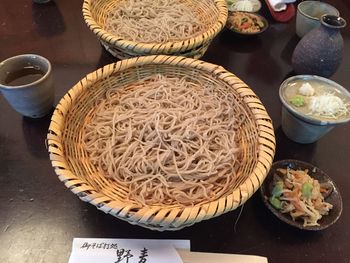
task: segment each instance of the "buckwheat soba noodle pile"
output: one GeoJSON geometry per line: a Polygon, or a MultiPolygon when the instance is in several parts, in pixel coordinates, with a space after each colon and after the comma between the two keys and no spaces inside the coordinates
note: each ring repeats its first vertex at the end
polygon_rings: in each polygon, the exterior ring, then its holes
{"type": "Polygon", "coordinates": [[[127,200],[145,205],[191,205],[216,199],[226,193],[238,180],[237,168],[241,162],[240,135],[239,128],[244,120],[243,108],[236,101],[230,88],[194,77],[173,77],[156,74],[120,88],[110,87],[101,98],[97,100],[92,110],[86,117],[83,130],[83,138],[84,146],[92,163],[105,177],[112,178],[119,185],[128,190],[127,200]]]}
{"type": "Polygon", "coordinates": [[[127,40],[145,43],[163,43],[171,41],[181,41],[203,33],[207,28],[209,21],[205,22],[197,13],[192,11],[194,7],[189,5],[189,1],[177,0],[121,0],[116,7],[111,10],[108,15],[105,22],[105,30],[117,36],[127,40]]]}

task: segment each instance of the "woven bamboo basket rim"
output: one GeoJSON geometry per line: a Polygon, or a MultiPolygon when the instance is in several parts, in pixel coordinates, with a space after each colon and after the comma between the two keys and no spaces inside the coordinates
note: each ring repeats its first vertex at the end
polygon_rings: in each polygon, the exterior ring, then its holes
{"type": "Polygon", "coordinates": [[[213,0],[219,11],[219,15],[218,19],[214,25],[205,32],[197,36],[181,41],[175,41],[163,43],[144,43],[127,40],[120,37],[114,35],[103,29],[95,20],[91,10],[91,3],[95,0],[84,0],[82,11],[84,20],[90,29],[98,38],[112,46],[119,48],[128,50],[132,48],[133,52],[156,54],[151,51],[158,51],[155,53],[159,54],[162,52],[172,52],[170,53],[182,52],[202,45],[212,40],[224,27],[226,23],[228,12],[226,0],[213,0]]]}
{"type": "Polygon", "coordinates": [[[78,195],[81,200],[91,203],[99,209],[116,217],[147,228],[160,231],[167,230],[177,230],[201,221],[215,217],[235,209],[247,201],[260,187],[272,165],[275,151],[275,137],[272,122],[265,108],[259,99],[249,87],[232,73],[226,71],[223,67],[198,60],[182,57],[157,55],[155,56],[137,57],[120,61],[101,68],[89,74],[68,91],[66,95],[61,99],[53,114],[47,136],[50,159],[58,177],[73,193],[78,195]],[[121,73],[134,68],[138,70],[149,65],[181,67],[190,70],[198,70],[209,74],[213,77],[225,82],[234,89],[253,114],[255,123],[258,128],[257,132],[258,150],[256,164],[242,184],[217,200],[202,203],[188,207],[181,207],[177,205],[144,207],[137,210],[130,204],[126,204],[121,200],[116,200],[100,192],[90,183],[75,174],[67,161],[63,146],[63,128],[65,124],[65,119],[69,113],[70,108],[78,101],[79,95],[87,89],[93,87],[96,82],[117,73],[121,73]]]}

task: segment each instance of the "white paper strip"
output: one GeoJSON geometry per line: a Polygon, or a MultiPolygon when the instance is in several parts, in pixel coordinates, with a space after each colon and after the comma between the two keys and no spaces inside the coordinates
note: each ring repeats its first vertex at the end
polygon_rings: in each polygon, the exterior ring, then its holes
{"type": "Polygon", "coordinates": [[[178,249],[177,251],[182,259],[184,263],[268,263],[267,258],[259,256],[244,255],[230,254],[212,253],[192,252],[185,250],[178,249]]]}
{"type": "Polygon", "coordinates": [[[148,262],[157,263],[183,263],[175,248],[190,249],[190,241],[182,240],[157,240],[135,239],[105,239],[83,238],[74,238],[73,242],[72,251],[69,261],[69,263],[97,263],[95,262],[104,263],[144,263],[148,262]]]}

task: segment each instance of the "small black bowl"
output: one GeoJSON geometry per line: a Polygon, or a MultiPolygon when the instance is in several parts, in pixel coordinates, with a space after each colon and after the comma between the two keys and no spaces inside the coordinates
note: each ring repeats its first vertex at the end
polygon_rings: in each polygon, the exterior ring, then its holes
{"type": "Polygon", "coordinates": [[[271,212],[281,220],[286,223],[297,228],[304,230],[318,231],[327,228],[336,222],[339,218],[342,212],[342,201],[341,196],[338,189],[334,183],[328,175],[318,168],[308,163],[296,160],[282,160],[274,163],[273,164],[265,180],[260,189],[260,193],[262,197],[264,203],[271,212]],[[325,196],[325,201],[333,205],[333,208],[330,210],[328,215],[324,215],[318,222],[320,226],[303,226],[303,222],[298,220],[293,221],[292,217],[288,214],[284,214],[280,212],[270,204],[269,200],[273,186],[273,176],[278,168],[286,168],[288,167],[295,170],[303,170],[308,169],[308,173],[312,178],[316,179],[321,183],[327,183],[332,186],[332,190],[326,198],[325,196]]]}
{"type": "Polygon", "coordinates": [[[268,21],[262,16],[258,14],[249,12],[237,11],[230,11],[228,14],[228,18],[226,24],[226,28],[231,31],[239,35],[244,36],[255,36],[260,34],[267,30],[267,29],[269,25],[268,21]],[[238,30],[234,28],[231,22],[231,18],[239,13],[246,14],[252,16],[254,16],[261,20],[264,26],[257,32],[243,32],[238,30]]]}

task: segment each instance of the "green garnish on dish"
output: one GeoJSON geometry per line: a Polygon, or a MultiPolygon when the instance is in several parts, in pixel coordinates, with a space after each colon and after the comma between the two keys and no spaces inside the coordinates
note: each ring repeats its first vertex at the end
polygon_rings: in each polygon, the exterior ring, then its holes
{"type": "Polygon", "coordinates": [[[304,97],[300,95],[297,95],[293,97],[290,101],[294,106],[299,107],[303,106],[305,105],[305,101],[304,97]]]}
{"type": "Polygon", "coordinates": [[[302,183],[301,191],[302,195],[307,198],[310,198],[312,194],[313,186],[311,183],[307,182],[306,181],[303,185],[302,183]]]}
{"type": "Polygon", "coordinates": [[[283,189],[283,183],[282,181],[278,181],[275,185],[272,191],[272,195],[276,197],[280,197],[282,193],[283,189]]]}
{"type": "Polygon", "coordinates": [[[282,204],[280,200],[274,196],[271,196],[269,200],[272,206],[276,208],[276,209],[280,209],[282,208],[282,204]]]}

